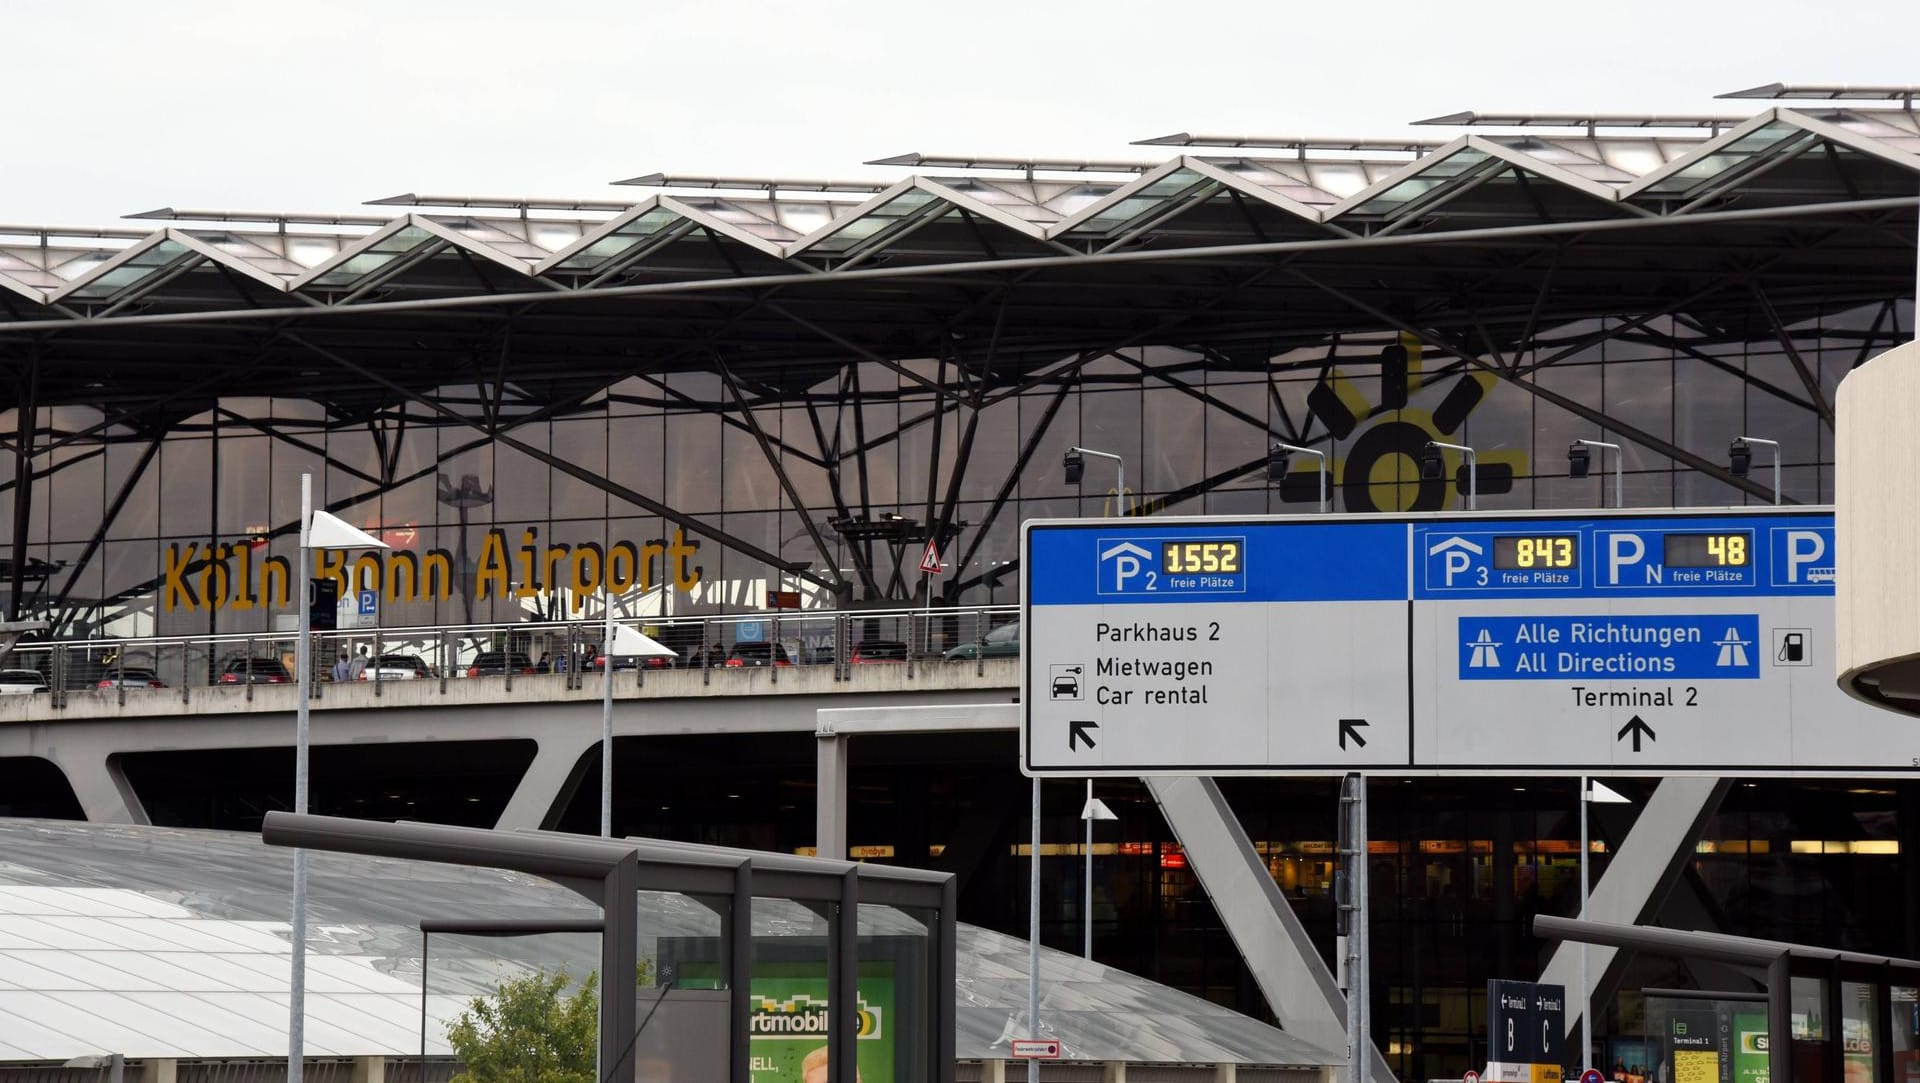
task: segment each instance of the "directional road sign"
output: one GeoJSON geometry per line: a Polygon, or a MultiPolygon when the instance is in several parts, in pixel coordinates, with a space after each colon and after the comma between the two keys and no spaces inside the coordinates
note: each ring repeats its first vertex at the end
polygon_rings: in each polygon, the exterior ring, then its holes
{"type": "Polygon", "coordinates": [[[1920,771],[1920,724],[1848,699],[1833,683],[1833,522],[1829,510],[1793,508],[1577,514],[1030,521],[1023,536],[1024,769],[1042,775],[1495,771],[1511,773],[1792,773],[1875,776],[1920,771]]]}

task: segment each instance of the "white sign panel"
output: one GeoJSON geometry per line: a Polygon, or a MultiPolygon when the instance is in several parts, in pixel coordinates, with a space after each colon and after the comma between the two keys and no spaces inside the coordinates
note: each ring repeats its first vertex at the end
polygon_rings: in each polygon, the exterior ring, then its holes
{"type": "Polygon", "coordinates": [[[1920,723],[1852,701],[1833,684],[1833,518],[1819,509],[1565,515],[1033,522],[1025,533],[1024,769],[1050,775],[1508,771],[1515,773],[1723,773],[1890,774],[1920,770],[1920,723]]]}
{"type": "Polygon", "coordinates": [[[1382,767],[1404,763],[1408,747],[1407,572],[1404,523],[1316,519],[1249,523],[1206,521],[1031,523],[1025,537],[1026,590],[1023,631],[1028,727],[1026,766],[1032,773],[1086,774],[1203,773],[1296,768],[1333,762],[1382,767]],[[1343,565],[1337,574],[1322,574],[1330,562],[1343,565]]]}

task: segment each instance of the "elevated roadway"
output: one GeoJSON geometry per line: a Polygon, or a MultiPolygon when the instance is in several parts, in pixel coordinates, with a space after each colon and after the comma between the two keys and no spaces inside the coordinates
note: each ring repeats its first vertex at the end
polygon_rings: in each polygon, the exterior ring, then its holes
{"type": "MultiPolygon", "coordinates": [[[[120,765],[120,756],[139,752],[291,748],[296,688],[285,684],[85,691],[0,697],[0,757],[38,757],[51,762],[66,776],[88,820],[145,824],[147,814],[120,765]]],[[[311,709],[314,747],[517,739],[534,741],[538,749],[497,822],[503,828],[540,827],[550,821],[581,764],[602,736],[602,689],[597,674],[570,681],[565,674],[362,682],[321,686],[311,709]]],[[[899,664],[824,666],[692,669],[615,673],[613,725],[619,737],[768,732],[813,733],[819,709],[1008,703],[1017,695],[1018,667],[1014,658],[959,664],[899,664]]]]}

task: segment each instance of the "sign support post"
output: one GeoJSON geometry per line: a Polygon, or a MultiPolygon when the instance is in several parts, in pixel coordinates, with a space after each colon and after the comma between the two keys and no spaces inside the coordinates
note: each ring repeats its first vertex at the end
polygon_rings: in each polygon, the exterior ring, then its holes
{"type": "Polygon", "coordinates": [[[1346,1016],[1349,1083],[1365,1083],[1368,1064],[1369,1034],[1368,854],[1365,775],[1350,772],[1342,782],[1341,813],[1347,845],[1342,851],[1347,895],[1344,906],[1347,919],[1347,1005],[1346,1016]]]}
{"type": "MultiPolygon", "coordinates": [[[[1040,971],[1041,851],[1042,823],[1041,778],[1035,775],[1031,782],[1031,845],[1029,911],[1029,963],[1028,1024],[1030,1036],[1037,1039],[1042,1034],[1039,1022],[1040,971]]],[[[1029,1060],[1027,1073],[1028,1083],[1039,1083],[1039,1064],[1037,1060],[1029,1060]]]]}
{"type": "MultiPolygon", "coordinates": [[[[1582,921],[1589,920],[1590,883],[1589,868],[1589,776],[1582,775],[1579,780],[1580,858],[1580,916],[1582,921]]],[[[1582,1055],[1580,1062],[1583,1073],[1591,1069],[1591,1017],[1592,999],[1588,968],[1589,962],[1588,945],[1583,941],[1580,946],[1579,980],[1582,997],[1580,1006],[1582,1055]]]]}

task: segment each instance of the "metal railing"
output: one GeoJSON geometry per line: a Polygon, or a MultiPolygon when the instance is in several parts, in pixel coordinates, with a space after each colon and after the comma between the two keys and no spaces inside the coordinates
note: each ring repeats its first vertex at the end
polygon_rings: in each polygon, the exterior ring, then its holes
{"type": "MultiPolygon", "coordinates": [[[[783,668],[831,666],[835,680],[850,679],[856,665],[900,665],[910,677],[920,668],[971,662],[976,675],[983,675],[985,659],[1006,646],[986,640],[990,631],[1019,619],[1017,606],[1003,605],[953,608],[832,611],[785,611],[717,616],[626,619],[676,654],[668,659],[613,658],[615,672],[634,671],[643,686],[648,672],[696,668],[710,684],[712,669],[765,668],[776,684],[783,668]]],[[[324,698],[328,684],[371,682],[376,697],[392,681],[435,681],[443,693],[451,681],[492,678],[510,690],[516,680],[557,679],[569,690],[582,688],[601,671],[602,622],[591,620],[347,629],[313,633],[313,698],[324,698]]],[[[251,701],[255,687],[292,683],[297,632],[259,632],[206,635],[32,642],[17,645],[5,666],[41,673],[57,708],[74,692],[112,692],[123,706],[130,696],[172,695],[189,704],[196,690],[234,686],[251,701]]]]}

